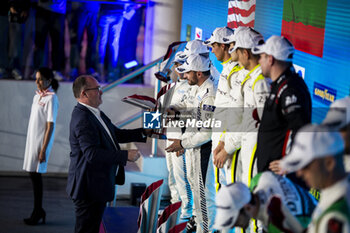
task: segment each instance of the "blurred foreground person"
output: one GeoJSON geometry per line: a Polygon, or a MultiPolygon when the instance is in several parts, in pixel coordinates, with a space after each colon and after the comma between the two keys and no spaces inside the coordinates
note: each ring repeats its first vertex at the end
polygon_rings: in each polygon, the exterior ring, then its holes
{"type": "Polygon", "coordinates": [[[251,232],[303,232],[311,220],[311,215],[317,204],[313,196],[304,189],[290,181],[289,179],[275,174],[269,171],[257,174],[253,179],[250,186],[250,190],[245,184],[238,182],[227,186],[223,186],[219,191],[216,198],[217,212],[214,228],[222,230],[232,228],[235,226],[245,229],[249,226],[250,219],[260,220],[261,223],[258,229],[255,223],[255,229],[251,229],[251,232]]]}
{"type": "Polygon", "coordinates": [[[345,145],[344,162],[345,170],[350,173],[350,97],[346,97],[341,99],[340,99],[331,104],[330,108],[322,124],[330,128],[330,130],[339,131],[343,138],[345,145]]]}
{"type": "Polygon", "coordinates": [[[281,161],[281,165],[282,169],[288,172],[297,172],[297,175],[302,177],[310,187],[321,190],[321,197],[319,203],[312,216],[312,221],[308,228],[308,232],[313,233],[346,232],[350,232],[350,227],[349,223],[350,215],[350,192],[349,177],[345,171],[343,162],[344,144],[340,133],[329,131],[329,128],[312,125],[307,125],[299,130],[295,137],[295,141],[290,154],[281,161]]]}

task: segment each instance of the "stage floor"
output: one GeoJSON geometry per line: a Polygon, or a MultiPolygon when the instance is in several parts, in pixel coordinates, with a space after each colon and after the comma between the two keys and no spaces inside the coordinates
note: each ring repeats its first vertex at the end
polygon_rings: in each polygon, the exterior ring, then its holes
{"type": "Polygon", "coordinates": [[[137,222],[139,212],[139,208],[137,207],[129,206],[131,207],[124,207],[120,206],[122,207],[107,207],[104,213],[103,220],[103,225],[104,231],[100,231],[100,233],[136,233],[138,229],[137,222]]]}
{"type": "MultiPolygon", "coordinates": [[[[24,224],[23,219],[30,216],[33,206],[33,196],[32,185],[29,177],[16,177],[0,176],[0,232],[17,233],[73,233],[75,220],[74,207],[72,202],[68,197],[65,191],[66,183],[66,178],[43,177],[44,194],[43,201],[43,207],[46,212],[46,225],[28,226],[24,224]]],[[[106,215],[104,216],[107,233],[120,232],[137,232],[137,226],[138,207],[131,206],[129,198],[128,199],[118,200],[116,204],[119,208],[106,208],[106,215]],[[131,229],[127,231],[122,231],[118,229],[131,229]],[[117,228],[119,231],[112,231],[117,228]]]]}

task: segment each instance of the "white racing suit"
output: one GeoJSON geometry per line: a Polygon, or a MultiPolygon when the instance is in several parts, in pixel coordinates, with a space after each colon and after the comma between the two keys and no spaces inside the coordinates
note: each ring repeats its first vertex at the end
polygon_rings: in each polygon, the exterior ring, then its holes
{"type": "MultiPolygon", "coordinates": [[[[230,57],[230,59],[222,63],[223,69],[220,75],[214,104],[215,106],[214,119],[221,121],[222,125],[220,129],[213,130],[211,139],[212,141],[212,153],[216,148],[220,142],[225,140],[225,134],[228,123],[226,117],[229,113],[229,108],[231,101],[229,94],[230,94],[230,86],[228,80],[231,71],[237,64],[237,62],[232,61],[230,57]]],[[[230,175],[226,175],[226,173],[231,173],[230,170],[229,162],[226,162],[223,168],[219,169],[214,166],[215,174],[215,178],[216,190],[217,192],[221,185],[225,185],[233,182],[230,175]]]]}
{"type": "Polygon", "coordinates": [[[257,138],[257,121],[253,117],[253,112],[257,110],[257,114],[261,120],[261,117],[265,101],[269,94],[270,89],[268,81],[262,76],[260,64],[247,73],[241,84],[241,94],[243,97],[243,105],[242,122],[240,125],[240,129],[235,128],[233,129],[228,129],[232,132],[241,132],[239,133],[233,133],[232,137],[228,140],[226,140],[225,144],[227,152],[231,153],[241,147],[238,160],[238,164],[241,164],[241,176],[240,180],[247,185],[249,185],[251,179],[257,172],[256,164],[254,156],[256,148],[257,138]],[[239,146],[239,138],[242,140],[239,146]]]}
{"type": "MultiPolygon", "coordinates": [[[[224,168],[226,179],[226,183],[229,184],[241,180],[242,167],[238,160],[240,151],[241,139],[240,126],[242,122],[243,108],[243,96],[241,92],[241,83],[245,77],[248,72],[242,67],[241,68],[238,64],[232,68],[227,78],[230,90],[229,93],[230,102],[224,117],[226,117],[227,127],[225,135],[223,139],[225,143],[224,149],[228,154],[232,155],[227,161],[224,166],[224,168]]],[[[222,232],[237,232],[241,233],[240,229],[233,230],[222,230],[222,232]]]]}
{"type": "MultiPolygon", "coordinates": [[[[177,157],[175,152],[166,152],[166,158],[167,166],[169,174],[168,177],[168,182],[171,195],[171,204],[182,200],[181,210],[180,221],[184,221],[189,219],[192,215],[192,202],[193,204],[192,194],[189,183],[187,179],[186,162],[185,156],[181,156],[177,157]]],[[[188,80],[180,80],[175,83],[173,94],[170,103],[170,107],[176,109],[183,107],[187,100],[190,92],[191,88],[187,81],[188,80]]],[[[178,127],[167,128],[166,134],[168,139],[181,139],[182,135],[182,128],[178,127]]],[[[166,145],[168,147],[174,142],[167,140],[166,145]]]]}
{"type": "Polygon", "coordinates": [[[230,183],[241,180],[242,172],[242,167],[238,160],[241,146],[241,127],[244,107],[244,103],[243,96],[241,90],[241,84],[245,77],[248,71],[238,65],[236,65],[231,71],[229,75],[228,81],[230,86],[230,98],[229,111],[226,116],[228,124],[227,129],[224,140],[225,140],[225,144],[224,148],[227,153],[233,155],[228,161],[226,165],[230,169],[226,169],[228,178],[230,176],[230,183]]]}
{"type": "Polygon", "coordinates": [[[190,183],[192,192],[193,194],[194,206],[196,216],[195,220],[197,225],[197,232],[210,232],[214,223],[215,215],[215,189],[213,165],[211,155],[211,140],[214,106],[215,90],[212,79],[208,78],[201,86],[192,89],[186,106],[186,112],[191,114],[185,123],[190,122],[192,123],[186,126],[186,130],[182,137],[181,144],[186,151],[185,153],[186,159],[187,177],[190,183]],[[203,125],[195,124],[202,121],[203,125]]]}
{"type": "MultiPolygon", "coordinates": [[[[253,112],[257,110],[257,115],[261,118],[264,104],[269,94],[270,89],[267,80],[262,76],[260,64],[258,65],[250,71],[244,70],[239,71],[236,80],[231,82],[232,88],[232,98],[236,100],[231,103],[234,105],[235,114],[230,114],[231,119],[231,123],[228,129],[229,133],[225,142],[225,150],[229,153],[234,153],[233,155],[231,169],[234,170],[234,176],[237,180],[242,182],[249,186],[251,179],[257,172],[256,160],[254,156],[257,142],[257,122],[253,117],[253,112]],[[235,91],[240,88],[240,91],[235,91]]],[[[249,232],[256,232],[254,225],[258,226],[262,224],[259,222],[251,221],[249,232]]],[[[235,232],[239,232],[238,228],[235,232]]]]}
{"type": "MultiPolygon", "coordinates": [[[[261,224],[260,229],[251,229],[257,232],[280,232],[273,223],[276,222],[281,225],[286,229],[291,230],[294,232],[302,232],[304,227],[305,229],[311,220],[311,216],[317,204],[316,199],[306,190],[295,184],[287,178],[275,174],[270,171],[266,171],[258,174],[253,178],[250,186],[250,190],[257,195],[260,203],[259,212],[258,210],[257,218],[261,224]],[[279,206],[275,203],[273,197],[277,197],[281,201],[281,205],[279,206]],[[287,207],[285,209],[281,206],[287,207]]],[[[252,228],[258,227],[256,225],[252,228]]]]}

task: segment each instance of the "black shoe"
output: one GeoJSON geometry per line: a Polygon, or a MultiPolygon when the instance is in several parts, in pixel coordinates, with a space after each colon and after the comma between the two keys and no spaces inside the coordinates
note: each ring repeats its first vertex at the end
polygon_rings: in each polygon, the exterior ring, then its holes
{"type": "Polygon", "coordinates": [[[187,233],[196,232],[196,227],[195,216],[192,216],[188,222],[187,221],[186,230],[187,233]]]}
{"type": "Polygon", "coordinates": [[[25,224],[30,225],[37,225],[42,218],[42,224],[45,224],[46,216],[46,214],[44,210],[42,209],[40,210],[34,210],[30,218],[27,218],[23,219],[25,223],[25,224]]]}

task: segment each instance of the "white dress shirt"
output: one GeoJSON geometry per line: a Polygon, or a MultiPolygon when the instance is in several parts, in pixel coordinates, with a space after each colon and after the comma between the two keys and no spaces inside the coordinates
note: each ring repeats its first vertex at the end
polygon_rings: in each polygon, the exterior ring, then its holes
{"type": "Polygon", "coordinates": [[[102,125],[106,131],[107,133],[110,137],[116,149],[118,150],[118,149],[115,143],[111,134],[111,133],[103,120],[100,115],[100,109],[96,108],[93,107],[83,103],[79,102],[82,105],[88,108],[94,115],[102,125]]]}

